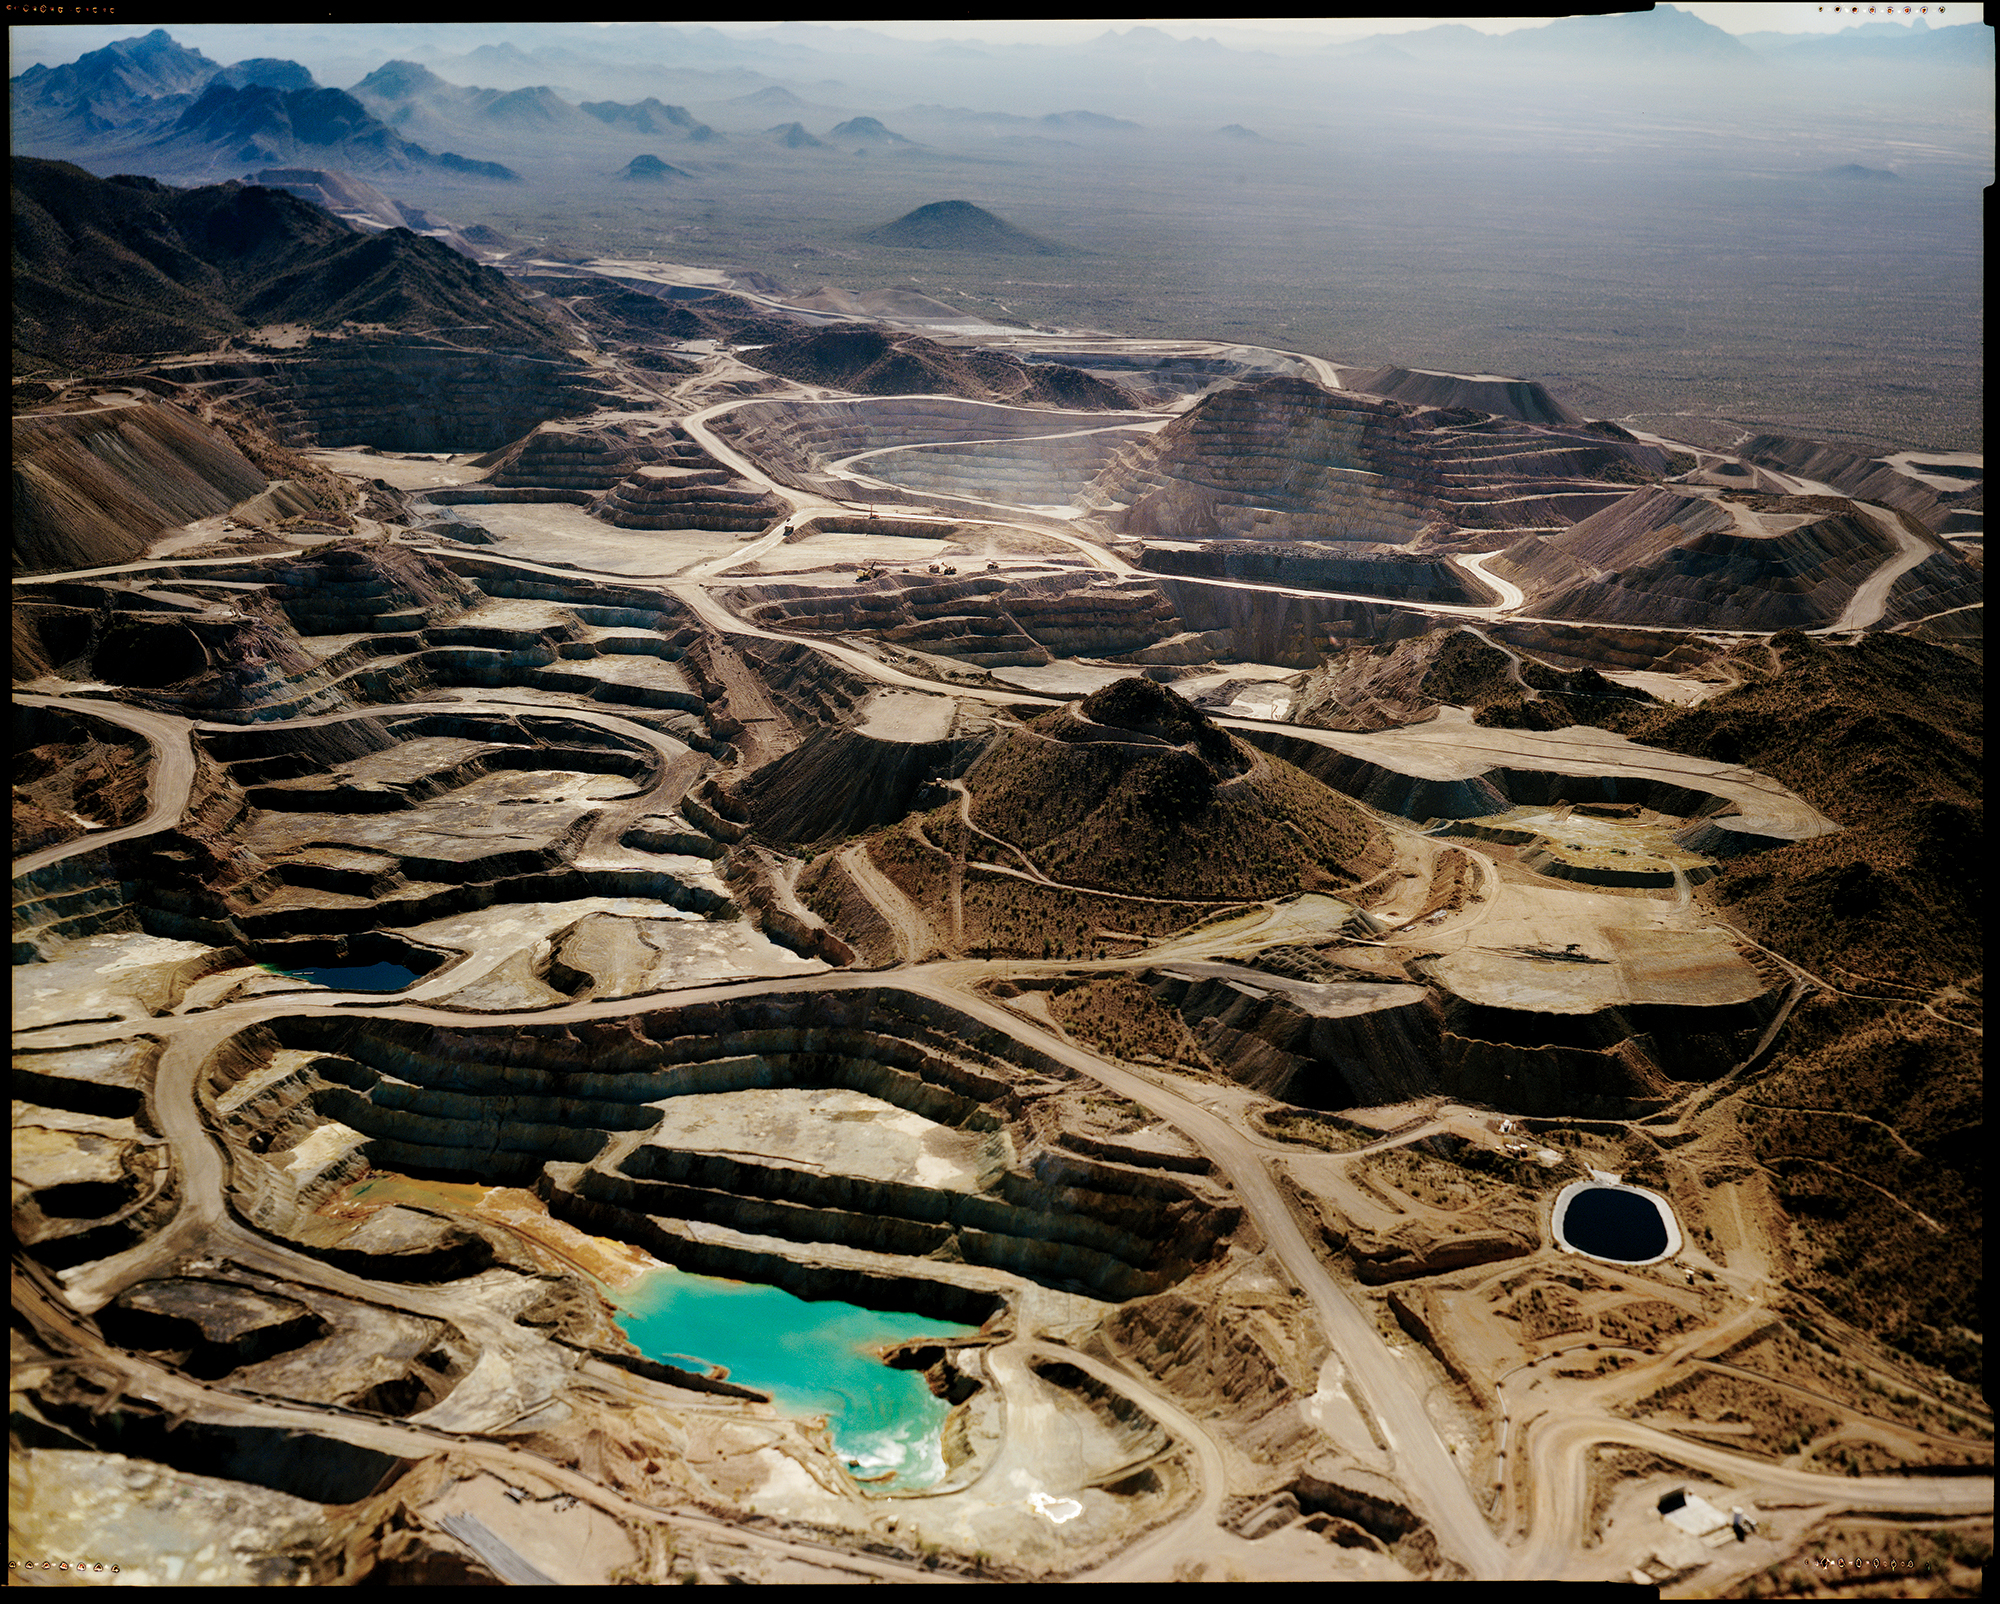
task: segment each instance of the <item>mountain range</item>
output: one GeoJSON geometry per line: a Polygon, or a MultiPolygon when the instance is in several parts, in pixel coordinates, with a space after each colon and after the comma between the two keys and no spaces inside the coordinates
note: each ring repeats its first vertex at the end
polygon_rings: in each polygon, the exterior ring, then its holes
{"type": "Polygon", "coordinates": [[[362,233],[321,207],[280,189],[231,183],[181,191],[147,178],[98,179],[73,165],[16,156],[11,163],[15,366],[18,373],[49,363],[85,368],[135,356],[206,348],[259,325],[287,323],[330,329],[345,321],[423,332],[476,323],[489,329],[489,344],[558,355],[569,343],[563,332],[526,302],[500,273],[405,227],[362,233]]]}

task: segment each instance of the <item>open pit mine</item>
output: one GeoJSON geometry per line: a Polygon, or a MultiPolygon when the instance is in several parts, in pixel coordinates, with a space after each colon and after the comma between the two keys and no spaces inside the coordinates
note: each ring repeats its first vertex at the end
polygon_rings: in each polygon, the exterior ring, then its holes
{"type": "MultiPolygon", "coordinates": [[[[1246,347],[954,324],[929,311],[829,310],[690,271],[493,252],[431,319],[259,317],[14,384],[14,1562],[151,1584],[1630,1578],[1717,1594],[1838,1540],[1990,1520],[1991,1415],[1952,1365],[1815,1293],[1809,1158],[1769,1161],[1743,1131],[1815,1104],[1814,1084],[1773,1081],[1857,994],[1909,993],[1903,1018],[1948,1037],[1972,1002],[1942,982],[1834,969],[1814,902],[1787,927],[1754,899],[1837,872],[1869,821],[1803,756],[1770,773],[1771,730],[1849,672],[1956,696],[1982,628],[1978,460],[1753,436],[1725,454],[1587,419],[1541,386],[1246,347]]],[[[410,271],[459,256],[391,232],[410,271]]],[[[137,179],[102,207],[167,206],[137,179]]]]}

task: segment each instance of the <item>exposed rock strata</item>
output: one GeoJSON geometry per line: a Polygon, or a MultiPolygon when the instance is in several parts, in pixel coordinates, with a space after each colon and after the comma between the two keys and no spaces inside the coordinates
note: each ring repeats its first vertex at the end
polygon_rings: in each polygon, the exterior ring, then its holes
{"type": "Polygon", "coordinates": [[[17,572],[46,572],[102,566],[136,559],[158,532],[222,512],[266,489],[266,477],[220,432],[198,422],[179,409],[150,400],[131,405],[15,418],[13,426],[14,473],[12,551],[17,572]]]}
{"type": "Polygon", "coordinates": [[[1823,626],[1836,621],[1862,581],[1898,550],[1872,519],[1838,497],[1759,497],[1750,503],[1664,487],[1640,492],[1558,534],[1526,539],[1507,549],[1492,568],[1523,587],[1529,610],[1551,617],[1628,624],[1768,630],[1823,626]]]}
{"type": "MultiPolygon", "coordinates": [[[[515,1029],[503,1062],[475,1029],[442,1033],[376,1021],[288,1017],[217,1056],[205,1085],[230,1119],[257,1118],[236,1140],[258,1139],[273,1154],[294,1143],[303,1111],[353,1130],[368,1161],[394,1168],[529,1181],[553,1164],[544,1183],[552,1207],[684,1260],[697,1241],[675,1245],[644,1220],[662,1216],[795,1243],[839,1241],[896,1257],[984,1263],[1117,1299],[1168,1284],[1209,1254],[1234,1215],[1193,1178],[1147,1167],[1144,1151],[1119,1149],[1118,1159],[1053,1150],[1023,1135],[1002,1139],[1038,1100],[1060,1095],[1065,1076],[1007,1038],[993,1037],[941,1006],[885,991],[800,994],[637,1016],[599,1025],[515,1029]],[[843,1085],[964,1130],[992,1133],[995,1164],[977,1191],[862,1180],[765,1159],[676,1148],[661,1116],[676,1095],[783,1086],[843,1085]]],[[[697,1257],[710,1269],[727,1261],[712,1232],[697,1257]]]]}
{"type": "MultiPolygon", "coordinates": [[[[993,440],[1056,435],[1103,428],[1120,420],[1116,414],[1014,407],[920,395],[877,399],[812,403],[772,400],[737,407],[715,421],[715,430],[751,456],[771,475],[790,487],[843,498],[853,491],[832,465],[860,454],[901,446],[932,446],[941,442],[993,440]]],[[[869,472],[865,462],[856,471],[869,472]]]]}
{"type": "Polygon", "coordinates": [[[275,354],[177,362],[161,367],[162,374],[257,407],[287,444],[335,447],[360,444],[380,450],[423,453],[491,451],[521,438],[544,421],[626,404],[599,371],[564,357],[486,349],[435,335],[413,334],[316,339],[302,356],[275,354]]]}
{"type": "Polygon", "coordinates": [[[1203,1051],[1235,1080],[1274,1097],[1303,1106],[1333,1109],[1398,1103],[1442,1093],[1531,1115],[1569,1110],[1625,1118],[1658,1106],[1676,1082],[1709,1078],[1745,1056],[1777,1006],[1775,994],[1720,1008],[1629,1004],[1577,1015],[1469,1004],[1429,976],[1435,988],[1375,981],[1304,982],[1224,964],[1187,963],[1147,972],[1154,995],[1180,1012],[1203,1051]]]}
{"type": "Polygon", "coordinates": [[[1666,455],[1609,426],[1517,422],[1470,412],[1414,411],[1400,402],[1323,388],[1303,378],[1274,378],[1214,391],[1165,428],[1122,451],[1101,476],[1087,506],[1126,535],[1149,539],[1339,542],[1408,546],[1455,528],[1561,527],[1621,497],[1625,486],[1663,473],[1666,455]]]}
{"type": "Polygon", "coordinates": [[[1347,387],[1424,407],[1475,410],[1527,422],[1578,425],[1584,417],[1554,397],[1538,382],[1486,375],[1465,375],[1416,370],[1391,365],[1343,377],[1347,387]]]}

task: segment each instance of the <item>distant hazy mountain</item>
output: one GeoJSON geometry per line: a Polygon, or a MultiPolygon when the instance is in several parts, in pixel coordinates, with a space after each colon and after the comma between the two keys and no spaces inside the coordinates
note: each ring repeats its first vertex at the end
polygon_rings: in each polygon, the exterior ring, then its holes
{"type": "Polygon", "coordinates": [[[159,97],[198,92],[221,68],[203,53],[180,46],[161,28],[142,37],[121,41],[81,56],[75,62],[53,68],[35,65],[11,81],[15,98],[90,113],[112,108],[128,110],[138,103],[159,97]]]}
{"type": "Polygon", "coordinates": [[[801,123],[795,121],[790,123],[776,126],[765,131],[768,138],[788,149],[830,149],[826,142],[810,134],[801,123]]]}
{"type": "Polygon", "coordinates": [[[396,59],[385,63],[352,86],[351,92],[361,100],[375,102],[406,102],[421,99],[458,97],[465,93],[461,86],[446,81],[421,64],[410,60],[396,59]]]}
{"type": "Polygon", "coordinates": [[[223,67],[211,81],[237,87],[259,85],[283,91],[312,89],[320,87],[311,72],[297,62],[279,58],[254,58],[223,67]]]}
{"type": "Polygon", "coordinates": [[[1596,77],[1675,66],[1756,72],[1764,60],[1729,33],[1669,4],[1643,11],[1564,17],[1543,25],[1492,36],[1458,22],[1391,35],[1375,35],[1331,47],[1327,54],[1348,60],[1363,59],[1392,63],[1402,60],[1465,68],[1549,71],[1587,67],[1596,77]]]}
{"type": "Polygon", "coordinates": [[[634,157],[617,176],[625,181],[658,183],[673,180],[690,180],[693,175],[664,161],[656,155],[648,153],[634,157]]]}
{"type": "Polygon", "coordinates": [[[735,97],[725,103],[730,106],[765,113],[788,111],[803,111],[809,109],[807,103],[789,90],[777,85],[735,97]]]}
{"type": "Polygon", "coordinates": [[[432,164],[431,152],[399,136],[346,91],[329,88],[285,91],[257,83],[236,87],[213,80],[196,101],[150,149],[157,160],[191,166],[206,163],[284,165],[302,161],[370,171],[408,171],[432,164]]]}
{"type": "Polygon", "coordinates": [[[650,97],[637,103],[622,103],[607,101],[582,103],[577,109],[610,127],[647,134],[668,134],[695,141],[703,141],[722,137],[713,129],[693,117],[683,106],[662,104],[657,98],[650,97]]]}
{"type": "Polygon", "coordinates": [[[502,163],[469,158],[450,152],[440,152],[433,160],[439,168],[465,176],[505,182],[521,182],[521,175],[502,163]]]}
{"type": "Polygon", "coordinates": [[[1000,254],[1068,255],[1068,248],[1041,239],[968,202],[955,200],[931,203],[859,236],[875,243],[906,248],[1000,254]]]}
{"type": "Polygon", "coordinates": [[[1519,29],[1490,41],[1495,55],[1502,58],[1588,58],[1595,67],[1640,66],[1699,62],[1711,67],[1759,67],[1759,57],[1731,34],[1670,4],[1646,11],[1560,18],[1544,27],[1519,29]]]}
{"type": "Polygon", "coordinates": [[[916,148],[918,143],[890,130],[874,117],[859,116],[832,127],[828,136],[829,141],[839,141],[846,144],[860,143],[875,146],[916,148]]]}
{"type": "Polygon", "coordinates": [[[573,130],[583,117],[578,107],[558,96],[554,90],[545,85],[499,92],[479,107],[477,115],[492,123],[556,134],[573,130]]]}
{"type": "Polygon", "coordinates": [[[1073,110],[1059,113],[1050,113],[1037,120],[1042,126],[1052,129],[1080,132],[1127,132],[1141,130],[1142,124],[1086,110],[1073,110]]]}
{"type": "Polygon", "coordinates": [[[1931,29],[1920,20],[1908,26],[1897,24],[1867,24],[1832,35],[1744,35],[1743,42],[1760,41],[1753,47],[1792,68],[1899,66],[1982,66],[1991,69],[1995,58],[1994,31],[1989,25],[1974,23],[1931,29]]]}

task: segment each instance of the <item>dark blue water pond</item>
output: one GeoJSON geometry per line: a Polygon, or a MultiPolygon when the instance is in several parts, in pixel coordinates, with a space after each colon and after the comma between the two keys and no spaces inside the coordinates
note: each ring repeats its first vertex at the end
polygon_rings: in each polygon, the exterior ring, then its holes
{"type": "Polygon", "coordinates": [[[1666,1224],[1654,1199],[1639,1193],[1610,1187],[1592,1186],[1579,1191],[1569,1200],[1561,1224],[1562,1235],[1576,1250],[1595,1257],[1628,1262],[1642,1262],[1665,1254],[1669,1241],[1666,1224]]]}
{"type": "Polygon", "coordinates": [[[419,972],[399,964],[385,962],[369,965],[308,968],[282,968],[266,965],[270,972],[316,985],[344,991],[385,992],[400,991],[420,978],[419,972]]]}

